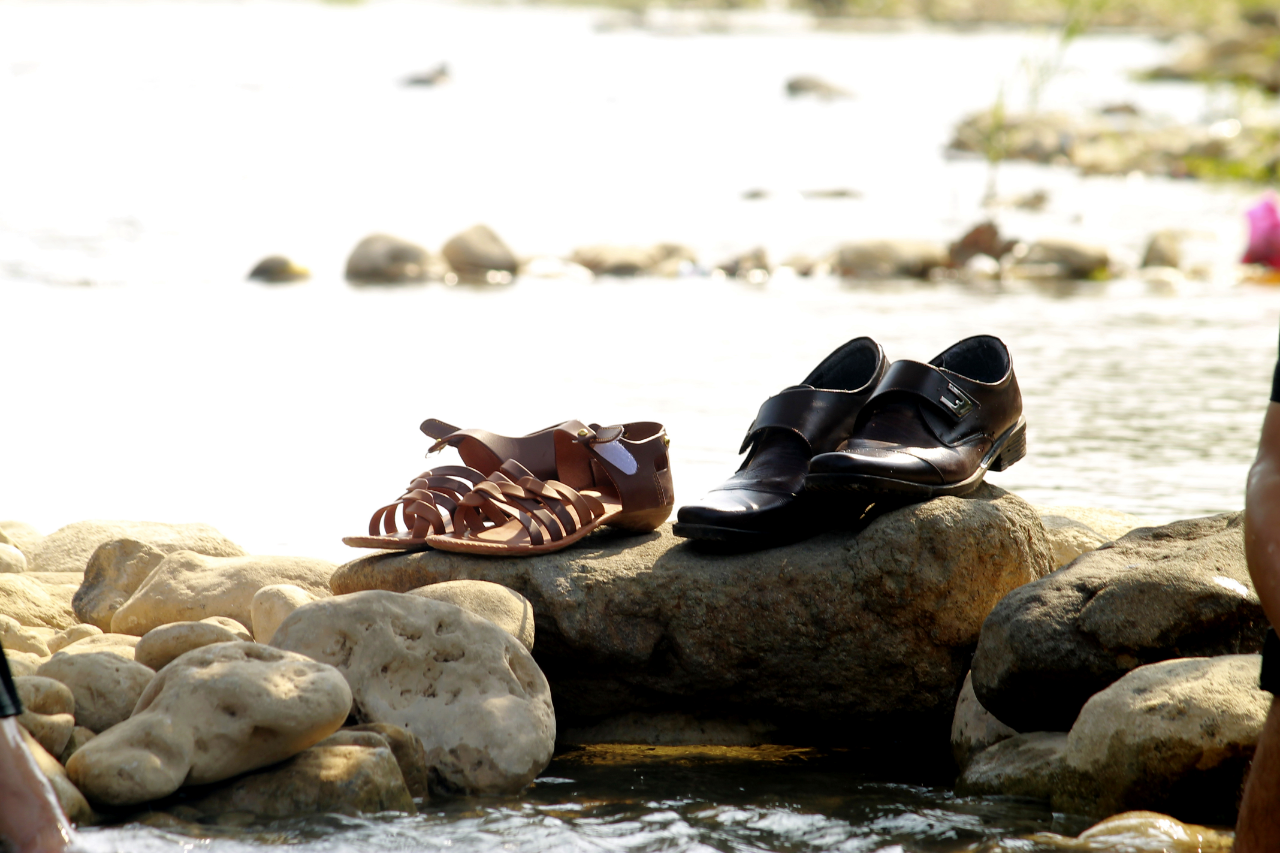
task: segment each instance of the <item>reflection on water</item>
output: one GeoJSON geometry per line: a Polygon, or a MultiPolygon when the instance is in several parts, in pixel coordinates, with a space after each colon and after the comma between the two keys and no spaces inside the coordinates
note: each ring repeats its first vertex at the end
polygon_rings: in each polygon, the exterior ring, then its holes
{"type": "MultiPolygon", "coordinates": [[[[311,851],[394,851],[421,850],[478,851],[786,851],[790,853],[895,850],[933,852],[968,850],[986,841],[1049,831],[1074,835],[1091,823],[1087,819],[1057,815],[1040,806],[1011,800],[954,798],[945,788],[867,780],[850,756],[797,750],[765,759],[695,750],[684,761],[665,754],[656,759],[623,753],[602,761],[572,753],[558,757],[529,792],[521,798],[467,799],[426,805],[420,817],[331,818],[275,824],[265,831],[214,830],[215,840],[200,845],[218,853],[261,848],[262,843],[288,843],[292,849],[311,851]]],[[[180,834],[135,826],[90,833],[90,850],[129,849],[144,853],[171,849],[186,838],[180,834]]],[[[1028,844],[1026,850],[1047,849],[1028,844]]]]}

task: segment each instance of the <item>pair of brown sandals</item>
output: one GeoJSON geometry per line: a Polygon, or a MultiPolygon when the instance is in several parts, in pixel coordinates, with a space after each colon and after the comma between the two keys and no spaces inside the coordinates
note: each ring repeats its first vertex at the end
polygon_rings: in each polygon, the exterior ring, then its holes
{"type": "Polygon", "coordinates": [[[558,551],[606,525],[634,532],[648,532],[660,526],[672,512],[674,498],[665,427],[652,421],[603,427],[571,420],[516,438],[477,429],[463,429],[429,418],[419,428],[436,441],[429,453],[455,447],[464,464],[438,467],[419,474],[400,498],[372,514],[367,535],[343,538],[351,546],[407,550],[425,548],[493,556],[537,554],[558,551]]]}

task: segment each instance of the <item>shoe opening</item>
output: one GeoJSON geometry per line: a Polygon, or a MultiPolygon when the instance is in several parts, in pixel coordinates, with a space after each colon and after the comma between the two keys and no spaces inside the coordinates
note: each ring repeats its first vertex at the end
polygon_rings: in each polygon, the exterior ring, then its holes
{"type": "Polygon", "coordinates": [[[1005,377],[1009,370],[1010,363],[1007,349],[1001,340],[993,336],[982,335],[962,340],[936,357],[931,363],[970,379],[985,383],[996,383],[1005,377]]]}
{"type": "Polygon", "coordinates": [[[802,384],[822,389],[853,391],[862,388],[874,378],[880,363],[880,349],[870,338],[862,337],[848,342],[829,355],[806,377],[802,384]]]}

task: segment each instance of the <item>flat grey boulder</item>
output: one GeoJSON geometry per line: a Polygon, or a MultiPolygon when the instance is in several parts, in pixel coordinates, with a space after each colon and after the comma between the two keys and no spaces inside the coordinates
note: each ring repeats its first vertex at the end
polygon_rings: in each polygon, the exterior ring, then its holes
{"type": "Polygon", "coordinates": [[[1137,530],[1004,597],[986,619],[972,664],[974,692],[983,706],[1016,731],[1067,731],[1087,699],[1138,666],[1178,657],[1221,655],[1260,651],[1266,620],[1245,566],[1240,512],[1137,530]]]}
{"type": "Polygon", "coordinates": [[[426,762],[442,789],[476,794],[515,793],[526,787],[548,765],[555,745],[555,716],[548,683],[524,645],[495,623],[446,602],[386,591],[367,591],[315,601],[297,608],[277,627],[271,645],[335,666],[350,683],[354,715],[362,722],[390,723],[404,727],[422,740],[426,762]]]}
{"type": "Polygon", "coordinates": [[[493,581],[523,594],[536,614],[538,641],[535,656],[551,683],[562,727],[584,728],[617,715],[670,713],[753,720],[779,727],[776,737],[814,742],[853,742],[882,746],[893,735],[944,753],[956,702],[983,619],[1002,596],[1050,570],[1043,529],[1033,509],[1020,498],[987,485],[970,498],[944,498],[886,513],[860,532],[832,532],[795,545],[747,554],[705,554],[671,534],[669,526],[639,537],[604,531],[556,554],[505,560],[429,551],[370,555],[341,567],[330,580],[335,593],[377,588],[406,591],[431,583],[467,578],[493,581]]]}
{"type": "Polygon", "coordinates": [[[1258,688],[1261,655],[1229,655],[1220,657],[1171,660],[1138,668],[1089,700],[1069,734],[1061,768],[1055,780],[1052,801],[1054,810],[1101,816],[1138,808],[1170,813],[1184,820],[1230,825],[1235,823],[1238,795],[1272,701],[1272,695],[1258,688]]]}
{"type": "Polygon", "coordinates": [[[181,550],[190,550],[217,556],[237,556],[246,553],[214,528],[205,524],[176,524],[140,521],[106,521],[88,520],[67,525],[44,538],[35,554],[29,558],[28,572],[85,572],[91,556],[104,543],[118,539],[129,539],[147,543],[166,553],[181,550]]]}

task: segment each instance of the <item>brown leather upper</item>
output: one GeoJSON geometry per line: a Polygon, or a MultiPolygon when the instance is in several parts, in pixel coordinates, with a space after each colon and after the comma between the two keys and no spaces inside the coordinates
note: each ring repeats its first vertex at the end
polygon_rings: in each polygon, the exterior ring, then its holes
{"type": "Polygon", "coordinates": [[[595,489],[604,495],[616,498],[627,512],[669,506],[674,503],[674,491],[667,449],[669,443],[664,426],[654,422],[635,422],[619,426],[601,427],[595,424],[574,431],[564,428],[555,429],[556,479],[576,490],[595,489]]]}
{"type": "Polygon", "coordinates": [[[554,431],[562,428],[576,432],[585,425],[576,420],[569,420],[520,437],[502,436],[482,429],[460,429],[437,419],[427,419],[419,426],[422,432],[437,441],[427,452],[437,452],[448,446],[456,447],[465,464],[487,476],[500,468],[506,459],[518,460],[533,476],[544,479],[556,477],[554,431]]]}

